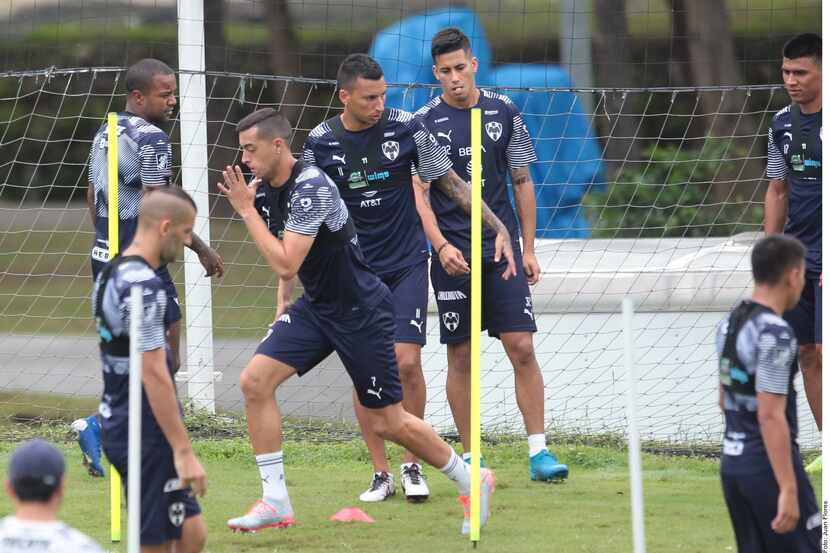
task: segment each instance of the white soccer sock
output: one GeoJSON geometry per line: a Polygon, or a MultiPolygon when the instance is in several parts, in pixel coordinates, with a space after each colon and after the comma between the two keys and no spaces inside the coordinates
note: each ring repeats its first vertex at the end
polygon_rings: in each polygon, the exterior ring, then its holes
{"type": "Polygon", "coordinates": [[[463,452],[462,455],[462,460],[468,463],[471,459],[471,452],[463,452]]]}
{"type": "Polygon", "coordinates": [[[288,499],[288,495],[285,480],[282,451],[272,453],[268,453],[255,456],[257,465],[259,469],[262,483],[263,497],[264,500],[277,506],[281,503],[288,499]]]}
{"type": "Polygon", "coordinates": [[[456,484],[460,496],[469,496],[471,487],[469,466],[453,450],[449,460],[444,467],[440,468],[440,471],[456,484]]]}
{"type": "Polygon", "coordinates": [[[544,432],[539,434],[532,434],[528,435],[529,456],[532,457],[547,448],[546,443],[546,438],[544,432]]]}

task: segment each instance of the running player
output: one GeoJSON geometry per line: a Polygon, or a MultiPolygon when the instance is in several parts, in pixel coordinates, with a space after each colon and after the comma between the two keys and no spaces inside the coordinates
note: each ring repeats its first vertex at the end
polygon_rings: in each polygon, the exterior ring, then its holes
{"type": "MultiPolygon", "coordinates": [[[[287,144],[293,130],[285,117],[266,107],[243,118],[237,126],[243,161],[257,178],[248,186],[239,167],[227,168],[219,188],[242,218],[260,252],[278,275],[281,287],[297,276],[304,287],[304,295],[286,310],[272,326],[241,375],[249,432],[262,482],[263,495],[245,515],[227,521],[230,528],[241,532],[294,525],[294,513],[286,488],[282,448],[282,420],[274,394],[280,384],[295,374],[303,376],[336,350],[350,376],[372,431],[405,447],[453,480],[466,507],[462,533],[469,530],[470,469],[448,444],[444,443],[428,423],[404,410],[394,348],[396,327],[391,292],[367,266],[360,248],[354,226],[336,185],[318,168],[294,159],[287,144]],[[257,208],[256,196],[259,191],[263,194],[257,208]]],[[[486,523],[490,498],[495,488],[495,476],[485,468],[481,472],[481,521],[486,523]]],[[[457,193],[469,195],[469,187],[457,193]]]]}

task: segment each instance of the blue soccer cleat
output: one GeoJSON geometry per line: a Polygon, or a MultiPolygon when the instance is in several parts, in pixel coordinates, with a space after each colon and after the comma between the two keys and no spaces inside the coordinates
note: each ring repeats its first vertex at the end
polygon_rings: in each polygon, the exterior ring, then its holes
{"type": "Polygon", "coordinates": [[[105,471],[101,463],[101,429],[96,415],[92,415],[84,419],[77,419],[71,425],[72,430],[76,432],[77,437],[83,456],[83,463],[91,476],[97,477],[101,477],[105,476],[105,471]]]}
{"type": "Polygon", "coordinates": [[[529,459],[529,469],[530,479],[534,481],[554,481],[563,480],[568,477],[569,470],[567,465],[560,463],[555,455],[546,449],[544,449],[529,459]]]}

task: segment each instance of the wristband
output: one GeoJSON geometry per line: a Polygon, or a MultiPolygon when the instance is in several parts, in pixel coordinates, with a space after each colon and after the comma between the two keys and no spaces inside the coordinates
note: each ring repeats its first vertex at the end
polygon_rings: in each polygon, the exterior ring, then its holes
{"type": "Polygon", "coordinates": [[[436,252],[440,257],[440,251],[441,253],[442,249],[448,245],[449,245],[449,241],[445,241],[437,250],[436,252]]]}

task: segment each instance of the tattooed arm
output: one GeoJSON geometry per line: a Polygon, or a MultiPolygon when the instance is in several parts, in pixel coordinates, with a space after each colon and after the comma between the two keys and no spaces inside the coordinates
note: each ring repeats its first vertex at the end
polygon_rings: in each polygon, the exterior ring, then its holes
{"type": "MultiPolygon", "coordinates": [[[[494,260],[499,262],[503,255],[509,266],[501,276],[506,280],[516,275],[515,262],[513,257],[511,237],[504,224],[490,209],[486,203],[482,202],[482,219],[485,224],[496,232],[495,249],[495,255],[494,260]]],[[[466,212],[470,214],[472,206],[470,185],[456,174],[451,168],[447,173],[434,181],[434,185],[441,190],[451,199],[466,212]]]]}
{"type": "Polygon", "coordinates": [[[535,253],[536,207],[534,184],[530,175],[528,165],[511,170],[511,174],[516,205],[521,225],[523,252],[523,269],[530,285],[536,284],[540,277],[540,268],[535,253]]]}

